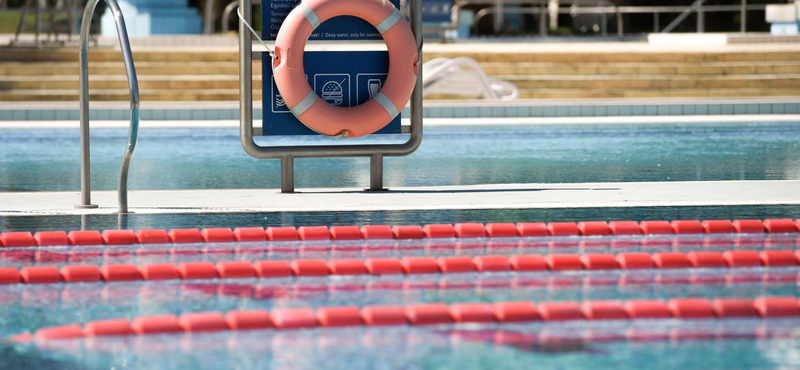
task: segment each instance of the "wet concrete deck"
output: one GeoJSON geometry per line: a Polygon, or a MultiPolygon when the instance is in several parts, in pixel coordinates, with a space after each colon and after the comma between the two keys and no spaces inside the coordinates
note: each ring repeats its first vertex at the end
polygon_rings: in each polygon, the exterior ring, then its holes
{"type": "MultiPolygon", "coordinates": [[[[397,187],[381,192],[366,192],[359,188],[330,188],[300,189],[294,194],[281,194],[277,189],[156,190],[148,191],[131,191],[129,195],[130,212],[143,214],[190,213],[315,212],[382,211],[432,210],[584,208],[609,207],[714,206],[764,205],[800,205],[800,180],[776,181],[644,182],[550,184],[518,184],[424,187],[397,187]]],[[[79,192],[70,192],[36,192],[0,193],[0,216],[33,216],[56,215],[111,214],[117,212],[117,193],[113,191],[94,191],[92,201],[99,205],[99,209],[77,209],[73,206],[79,202],[79,192]]]]}

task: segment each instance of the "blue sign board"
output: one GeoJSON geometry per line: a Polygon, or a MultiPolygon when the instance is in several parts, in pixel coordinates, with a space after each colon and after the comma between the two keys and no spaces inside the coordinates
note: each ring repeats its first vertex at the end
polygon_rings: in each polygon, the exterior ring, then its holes
{"type": "MultiPolygon", "coordinates": [[[[356,17],[348,16],[339,16],[324,22],[315,30],[309,38],[309,40],[374,40],[381,39],[379,32],[368,22],[356,17]]],[[[300,3],[300,0],[264,0],[262,3],[262,38],[265,40],[275,40],[279,29],[284,20],[289,13],[296,5],[300,3]]],[[[399,0],[388,0],[399,9],[399,0]]]]}
{"type": "MultiPolygon", "coordinates": [[[[372,98],[379,90],[386,78],[389,64],[388,53],[384,51],[305,51],[304,56],[304,66],[308,82],[320,98],[332,105],[344,107],[353,107],[363,103],[372,98]]],[[[286,105],[274,81],[269,57],[265,56],[263,60],[263,135],[318,135],[294,116],[286,105]]],[[[381,39],[380,33],[370,24],[360,18],[349,16],[340,16],[324,22],[310,36],[309,40],[370,40],[381,39]]],[[[279,29],[288,14],[301,0],[263,0],[262,5],[262,35],[265,40],[275,40],[279,29]]],[[[377,133],[382,134],[400,133],[400,115],[377,133]]],[[[392,3],[399,8],[399,0],[387,0],[392,3]]]]}
{"type": "Polygon", "coordinates": [[[451,23],[451,11],[453,4],[453,0],[424,0],[422,3],[422,10],[423,20],[425,24],[442,23],[451,23]]]}
{"type": "MultiPolygon", "coordinates": [[[[304,56],[304,67],[309,84],[319,97],[332,105],[343,107],[353,107],[366,102],[377,94],[386,78],[389,65],[388,53],[384,51],[305,51],[304,56]]],[[[269,56],[264,56],[262,65],[263,73],[263,135],[316,135],[316,133],[307,127],[292,114],[283,99],[273,77],[269,56]]],[[[376,134],[391,134],[400,133],[400,117],[399,115],[376,134]]]]}

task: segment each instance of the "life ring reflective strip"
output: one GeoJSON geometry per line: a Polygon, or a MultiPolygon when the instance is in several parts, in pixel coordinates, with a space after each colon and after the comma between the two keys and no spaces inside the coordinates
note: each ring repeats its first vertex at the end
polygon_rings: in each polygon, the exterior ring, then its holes
{"type": "Polygon", "coordinates": [[[303,0],[286,18],[278,33],[275,45],[274,78],[279,91],[290,110],[301,122],[316,132],[331,136],[357,137],[367,135],[384,127],[396,117],[408,101],[416,83],[418,55],[415,39],[409,26],[391,2],[380,0],[303,0]],[[308,83],[303,66],[304,49],[308,38],[319,25],[330,18],[346,15],[362,18],[374,26],[386,42],[390,59],[388,75],[379,92],[368,101],[355,107],[342,107],[330,104],[318,96],[308,83]]]}

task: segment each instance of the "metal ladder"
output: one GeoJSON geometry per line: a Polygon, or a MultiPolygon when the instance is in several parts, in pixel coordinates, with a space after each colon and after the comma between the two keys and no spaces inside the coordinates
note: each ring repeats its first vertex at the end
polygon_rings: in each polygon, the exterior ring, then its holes
{"type": "Polygon", "coordinates": [[[423,96],[430,94],[439,94],[463,96],[473,98],[477,97],[492,100],[513,100],[518,98],[519,90],[516,86],[509,82],[488,77],[478,62],[468,57],[460,57],[456,58],[436,58],[426,62],[422,80],[424,91],[423,96]]]}
{"type": "MultiPolygon", "coordinates": [[[[127,185],[130,164],[138,138],[139,124],[139,88],[129,40],[123,15],[116,0],[104,0],[108,5],[114,17],[128,82],[130,99],[130,122],[128,140],[123,156],[120,171],[118,190],[119,214],[128,213],[127,185]]],[[[88,41],[93,14],[99,0],[89,0],[85,8],[81,25],[79,62],[80,96],[81,194],[81,202],[75,208],[97,208],[98,206],[91,203],[90,147],[89,106],[88,46],[88,41]]]]}

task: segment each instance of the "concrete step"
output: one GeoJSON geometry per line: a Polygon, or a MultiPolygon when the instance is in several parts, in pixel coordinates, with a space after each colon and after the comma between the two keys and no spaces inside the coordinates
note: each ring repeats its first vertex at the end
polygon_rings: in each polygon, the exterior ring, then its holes
{"type": "MultiPolygon", "coordinates": [[[[141,62],[165,61],[170,62],[217,62],[221,61],[238,62],[238,54],[237,49],[204,51],[196,50],[176,50],[162,49],[158,50],[133,50],[134,63],[141,62]]],[[[21,49],[0,53],[0,62],[76,62],[80,59],[78,53],[77,49],[38,50],[21,49]]],[[[89,50],[89,62],[122,62],[122,56],[120,51],[112,48],[98,48],[89,50]]]]}
{"type": "MultiPolygon", "coordinates": [[[[800,87],[796,88],[766,89],[685,89],[653,90],[605,89],[534,89],[528,88],[520,90],[520,99],[567,99],[590,98],[657,98],[696,97],[741,97],[800,96],[800,87]]],[[[239,95],[238,89],[177,90],[142,89],[140,93],[140,100],[146,102],[179,101],[238,101],[239,95]]],[[[0,101],[10,102],[35,101],[78,101],[78,90],[16,90],[12,92],[0,91],[0,101]]],[[[90,90],[90,101],[129,101],[128,89],[103,90],[90,90]]],[[[431,94],[425,98],[430,100],[453,99],[462,99],[456,96],[436,95],[431,94]]],[[[253,97],[255,101],[261,101],[261,89],[254,89],[253,97]]]]}
{"type": "Polygon", "coordinates": [[[679,76],[510,76],[491,76],[513,83],[520,89],[531,88],[566,89],[596,89],[603,90],[608,89],[649,90],[678,89],[762,89],[791,88],[800,86],[800,75],[729,76],[705,76],[701,77],[679,76]]]}
{"type": "MultiPolygon", "coordinates": [[[[182,90],[160,90],[140,89],[140,101],[158,102],[167,101],[239,101],[239,89],[182,90]]],[[[0,91],[0,101],[7,102],[38,101],[78,101],[78,89],[74,90],[30,90],[0,91]]],[[[89,101],[129,101],[129,93],[127,89],[104,90],[97,89],[90,90],[89,101]]],[[[261,89],[254,89],[252,98],[256,101],[261,100],[261,89]]]]}
{"type": "MultiPolygon", "coordinates": [[[[537,45],[520,46],[519,50],[507,48],[492,51],[492,45],[482,52],[473,51],[480,48],[449,49],[449,45],[433,45],[424,59],[466,56],[478,60],[489,75],[512,82],[521,89],[521,98],[559,98],[724,97],[798,96],[800,81],[800,48],[792,47],[755,51],[696,51],[684,52],[639,50],[631,47],[621,51],[601,51],[597,49],[542,52],[537,45]]],[[[207,50],[197,49],[172,50],[162,49],[140,49],[134,52],[142,101],[238,101],[238,54],[235,48],[207,50]]],[[[78,53],[73,49],[45,50],[20,49],[0,52],[0,101],[78,101],[78,53]]],[[[90,52],[90,92],[92,101],[128,101],[127,80],[119,51],[112,48],[93,48],[90,52]]],[[[261,60],[253,60],[255,100],[259,100],[261,93],[261,60]]]]}
{"type": "Polygon", "coordinates": [[[518,63],[500,62],[485,62],[480,64],[487,74],[496,75],[623,75],[644,76],[649,75],[672,76],[683,75],[694,76],[729,75],[787,74],[800,74],[800,61],[783,62],[767,61],[754,62],[694,63],[540,63],[522,62],[518,63]]]}
{"type": "MultiPolygon", "coordinates": [[[[511,82],[521,89],[580,89],[603,90],[611,89],[644,90],[688,89],[761,89],[792,88],[800,85],[800,74],[794,75],[719,76],[688,77],[684,76],[529,76],[504,75],[492,77],[511,82]]],[[[213,75],[197,76],[189,75],[167,76],[157,75],[153,76],[139,76],[140,89],[162,90],[211,89],[239,89],[238,75],[213,75]]],[[[79,86],[78,77],[74,76],[0,76],[0,91],[29,90],[77,90],[79,86]]],[[[127,79],[124,75],[102,76],[90,76],[89,89],[111,90],[127,88],[127,79]]],[[[261,75],[256,75],[253,82],[254,89],[262,89],[261,75]]]]}
{"type": "MultiPolygon", "coordinates": [[[[697,52],[683,53],[678,52],[672,53],[627,53],[623,52],[617,53],[572,53],[568,52],[560,53],[513,53],[497,53],[475,52],[458,53],[458,56],[470,57],[480,62],[531,63],[708,63],[781,61],[790,62],[800,60],[800,52],[794,51],[781,52],[776,50],[769,52],[715,52],[701,53],[697,52]]],[[[433,52],[424,54],[426,60],[439,57],[453,57],[452,53],[433,52]]]]}
{"type": "MultiPolygon", "coordinates": [[[[668,76],[681,75],[701,76],[714,75],[794,74],[800,74],[800,61],[792,62],[761,61],[755,62],[695,63],[535,63],[485,62],[481,64],[487,74],[502,75],[662,75],[668,76]]],[[[238,62],[165,62],[136,62],[137,75],[238,75],[238,62]]],[[[69,76],[77,74],[78,62],[0,62],[0,76],[49,76],[64,75],[69,76]]],[[[98,62],[89,64],[89,75],[125,75],[125,70],[122,62],[98,62]]],[[[261,75],[261,61],[256,59],[253,63],[253,74],[261,75]]]]}
{"type": "MultiPolygon", "coordinates": [[[[800,96],[800,87],[791,89],[698,89],[644,90],[604,89],[589,90],[585,89],[520,89],[520,99],[556,99],[607,98],[626,98],[630,99],[643,98],[708,98],[731,97],[739,98],[758,97],[779,97],[800,96]]],[[[454,97],[428,95],[426,99],[453,99],[454,97]]]]}
{"type": "MultiPolygon", "coordinates": [[[[200,76],[184,75],[182,76],[138,76],[138,80],[140,89],[178,90],[199,89],[205,90],[222,89],[239,89],[238,75],[212,75],[200,76]]],[[[29,76],[16,77],[0,76],[0,91],[31,90],[79,90],[79,81],[77,76],[53,76],[49,77],[29,76]]],[[[112,76],[90,76],[89,85],[90,91],[95,89],[104,90],[127,89],[128,85],[127,78],[121,74],[112,76]]],[[[261,89],[261,75],[254,76],[253,85],[254,89],[261,89]]]]}
{"type": "MultiPolygon", "coordinates": [[[[154,75],[227,75],[238,76],[239,68],[238,62],[135,62],[137,76],[154,75]]],[[[76,76],[79,68],[78,62],[5,62],[0,64],[0,76],[76,76]]],[[[89,76],[102,75],[119,75],[124,76],[126,73],[124,65],[120,62],[98,62],[89,64],[89,76]]],[[[253,62],[253,75],[260,75],[262,63],[259,59],[253,62]]]]}
{"type": "MultiPolygon", "coordinates": [[[[433,51],[423,54],[425,60],[440,57],[448,57],[463,56],[472,58],[481,62],[501,62],[574,63],[578,62],[595,63],[655,63],[659,62],[700,63],[738,62],[771,60],[776,61],[800,61],[800,50],[754,52],[748,51],[670,52],[616,52],[612,50],[608,52],[535,52],[527,50],[506,52],[488,51],[465,52],[461,50],[455,51],[433,51]]],[[[227,49],[206,50],[194,49],[185,50],[157,49],[136,50],[133,54],[134,62],[153,62],[158,61],[181,62],[216,62],[225,61],[234,62],[238,61],[238,53],[235,48],[227,49]]],[[[0,53],[0,62],[78,62],[78,53],[77,49],[39,50],[19,49],[0,53]]],[[[122,61],[121,52],[112,48],[97,48],[89,50],[89,62],[122,61]]]]}

